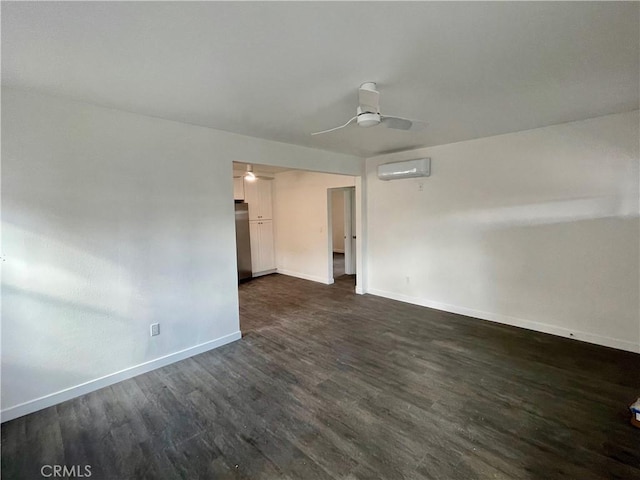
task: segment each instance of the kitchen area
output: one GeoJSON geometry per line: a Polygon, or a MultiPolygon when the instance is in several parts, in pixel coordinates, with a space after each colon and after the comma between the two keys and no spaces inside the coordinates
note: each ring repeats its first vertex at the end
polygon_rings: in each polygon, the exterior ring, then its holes
{"type": "Polygon", "coordinates": [[[275,172],[255,171],[253,165],[234,162],[233,188],[235,211],[238,279],[239,283],[252,278],[276,272],[274,240],[272,185],[275,172]]]}
{"type": "Polygon", "coordinates": [[[349,238],[353,237],[350,250],[346,249],[345,236],[355,226],[354,201],[346,202],[347,198],[352,199],[355,194],[355,177],[274,166],[233,162],[233,192],[235,205],[238,281],[242,283],[254,278],[276,273],[329,285],[335,282],[336,277],[350,276],[355,283],[355,233],[349,233],[349,238]],[[338,220],[333,219],[333,213],[343,213],[338,220]],[[336,265],[336,256],[343,260],[336,265]]]}

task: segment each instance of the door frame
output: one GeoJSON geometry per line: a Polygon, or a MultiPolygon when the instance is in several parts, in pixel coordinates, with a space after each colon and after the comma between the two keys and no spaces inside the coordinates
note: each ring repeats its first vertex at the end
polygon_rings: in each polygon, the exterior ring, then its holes
{"type": "MultiPolygon", "coordinates": [[[[350,187],[355,187],[355,191],[356,269],[355,273],[356,277],[355,294],[365,294],[368,290],[367,272],[368,268],[367,258],[368,254],[367,235],[367,208],[366,204],[367,186],[367,176],[364,168],[359,172],[348,173],[343,171],[337,172],[330,169],[317,169],[309,165],[300,165],[297,159],[266,158],[258,165],[251,162],[258,171],[263,166],[283,167],[290,170],[305,171],[323,174],[346,176],[353,178],[354,182],[350,187]]],[[[331,284],[333,276],[332,253],[332,237],[327,239],[327,260],[325,281],[318,278],[309,279],[320,283],[331,284]],[[327,263],[331,258],[331,266],[327,263]]],[[[229,160],[230,177],[229,188],[230,198],[232,198],[233,184],[233,176],[241,176],[244,172],[244,166],[250,162],[240,160],[229,160]]],[[[277,257],[278,253],[278,221],[274,218],[273,222],[276,260],[276,266],[278,261],[277,257]]],[[[321,232],[325,231],[332,236],[332,227],[325,224],[320,227],[321,232]]],[[[230,202],[230,218],[234,218],[232,202],[230,202]]],[[[329,207],[326,215],[330,214],[329,207]]],[[[331,206],[328,199],[327,205],[331,206]]]]}
{"type": "Polygon", "coordinates": [[[343,193],[344,197],[344,232],[345,274],[356,275],[356,293],[362,293],[362,291],[358,292],[359,266],[358,260],[360,256],[358,253],[358,231],[359,229],[357,209],[357,186],[349,186],[345,187],[333,187],[327,189],[327,225],[328,247],[327,253],[328,261],[328,274],[329,284],[334,283],[333,264],[333,193],[339,191],[343,193]]]}

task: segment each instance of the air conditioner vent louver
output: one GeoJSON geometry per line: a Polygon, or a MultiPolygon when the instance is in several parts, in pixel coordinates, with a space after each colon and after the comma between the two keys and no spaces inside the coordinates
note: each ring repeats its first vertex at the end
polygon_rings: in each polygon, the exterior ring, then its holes
{"type": "Polygon", "coordinates": [[[405,178],[426,177],[430,176],[430,158],[422,158],[418,159],[384,164],[378,166],[378,178],[385,181],[405,178]]]}

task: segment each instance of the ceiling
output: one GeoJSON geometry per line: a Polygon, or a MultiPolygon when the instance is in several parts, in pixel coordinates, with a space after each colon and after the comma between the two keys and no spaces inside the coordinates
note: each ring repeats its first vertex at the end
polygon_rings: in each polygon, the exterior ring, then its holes
{"type": "Polygon", "coordinates": [[[2,83],[129,111],[273,140],[363,156],[459,141],[636,109],[639,101],[640,2],[492,2],[73,2],[2,2],[2,83]],[[353,125],[341,131],[312,137],[310,133],[342,124],[355,115],[358,85],[367,81],[378,82],[382,113],[425,120],[429,126],[424,132],[412,133],[377,127],[366,129],[353,125]]]}

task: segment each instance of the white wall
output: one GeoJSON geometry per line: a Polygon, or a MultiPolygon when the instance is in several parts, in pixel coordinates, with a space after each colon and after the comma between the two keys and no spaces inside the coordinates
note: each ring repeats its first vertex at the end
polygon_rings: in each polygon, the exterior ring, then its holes
{"type": "Polygon", "coordinates": [[[279,273],[324,283],[333,283],[329,266],[330,256],[329,229],[328,188],[354,186],[355,182],[354,176],[335,175],[298,171],[289,171],[276,174],[273,186],[273,194],[276,264],[279,273]]]}
{"type": "Polygon", "coordinates": [[[638,111],[533,130],[371,158],[366,161],[368,240],[368,291],[375,294],[445,310],[575,338],[633,351],[640,351],[639,286],[639,156],[638,152],[639,130],[638,111]],[[384,182],[376,178],[376,166],[382,163],[426,156],[432,157],[432,177],[384,182]]]}
{"type": "Polygon", "coordinates": [[[4,421],[162,365],[239,338],[231,161],[235,160],[357,174],[363,169],[361,160],[353,157],[251,138],[12,89],[2,89],[2,245],[4,257],[2,284],[2,417],[4,421]],[[149,338],[149,323],[161,323],[161,336],[149,338]]]}
{"type": "Polygon", "coordinates": [[[331,213],[332,217],[332,225],[333,251],[343,253],[345,245],[344,232],[344,220],[345,222],[344,208],[345,204],[344,199],[344,190],[334,190],[332,193],[332,209],[331,213]]]}

